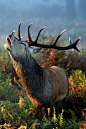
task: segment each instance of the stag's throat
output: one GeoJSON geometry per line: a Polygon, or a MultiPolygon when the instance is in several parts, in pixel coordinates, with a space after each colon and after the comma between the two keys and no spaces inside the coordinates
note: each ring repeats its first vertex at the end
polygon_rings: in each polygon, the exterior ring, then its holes
{"type": "MultiPolygon", "coordinates": [[[[43,70],[37,63],[34,58],[30,55],[25,54],[27,55],[26,56],[16,57],[12,56],[12,53],[11,55],[10,53],[11,57],[15,71],[16,71],[16,73],[20,79],[23,87],[26,89],[29,87],[37,87],[38,86],[39,88],[40,85],[40,81],[42,84],[43,80],[43,70]]],[[[34,92],[36,91],[31,91],[34,92]]]]}

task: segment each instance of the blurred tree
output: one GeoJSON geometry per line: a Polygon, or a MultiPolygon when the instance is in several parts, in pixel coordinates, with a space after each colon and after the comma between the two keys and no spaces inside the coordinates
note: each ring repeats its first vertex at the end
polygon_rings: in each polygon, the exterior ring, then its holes
{"type": "Polygon", "coordinates": [[[75,13],[76,15],[75,11],[76,13],[75,6],[75,0],[66,0],[66,15],[69,20],[76,18],[75,17],[75,13]]]}
{"type": "MultiPolygon", "coordinates": [[[[63,3],[67,4],[66,5],[66,15],[67,19],[71,20],[75,18],[76,12],[75,4],[75,0],[64,0],[66,1],[62,0],[58,1],[59,0],[55,0],[53,1],[57,1],[57,2],[62,4],[63,3]]],[[[45,2],[50,0],[44,0],[45,2]]]]}
{"type": "Polygon", "coordinates": [[[79,0],[79,9],[80,17],[86,19],[86,0],[79,0]]]}

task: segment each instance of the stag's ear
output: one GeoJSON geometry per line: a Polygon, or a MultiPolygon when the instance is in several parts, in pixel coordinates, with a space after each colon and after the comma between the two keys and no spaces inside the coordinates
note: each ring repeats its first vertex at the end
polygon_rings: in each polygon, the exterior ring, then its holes
{"type": "Polygon", "coordinates": [[[38,47],[29,47],[29,52],[30,54],[34,54],[40,51],[42,49],[38,47]]]}

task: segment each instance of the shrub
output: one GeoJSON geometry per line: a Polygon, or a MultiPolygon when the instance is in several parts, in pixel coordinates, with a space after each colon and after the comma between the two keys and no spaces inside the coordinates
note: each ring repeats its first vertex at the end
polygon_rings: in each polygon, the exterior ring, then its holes
{"type": "Polygon", "coordinates": [[[4,75],[3,73],[4,69],[1,67],[1,63],[0,65],[0,93],[5,96],[6,100],[9,100],[11,102],[18,102],[19,98],[17,93],[17,89],[13,86],[12,87],[10,76],[12,75],[10,74],[4,75]]]}
{"type": "Polygon", "coordinates": [[[30,126],[32,123],[33,118],[32,114],[31,110],[32,112],[33,106],[29,100],[29,99],[25,97],[24,102],[23,104],[25,105],[21,108],[20,108],[18,103],[11,103],[8,101],[0,101],[0,124],[5,123],[9,123],[10,121],[12,125],[13,124],[18,127],[22,124],[25,125],[27,125],[28,122],[30,126]],[[28,100],[28,104],[27,106],[26,98],[28,100]]]}
{"type": "Polygon", "coordinates": [[[72,71],[70,77],[69,76],[70,90],[70,94],[77,93],[78,93],[78,96],[80,93],[80,97],[81,96],[85,95],[86,91],[86,82],[85,73],[82,72],[82,70],[74,70],[76,71],[72,71]]]}

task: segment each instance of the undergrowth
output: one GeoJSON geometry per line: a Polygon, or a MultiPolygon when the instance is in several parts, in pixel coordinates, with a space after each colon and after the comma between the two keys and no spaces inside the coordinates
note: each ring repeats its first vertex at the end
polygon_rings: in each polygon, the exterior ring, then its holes
{"type": "Polygon", "coordinates": [[[0,92],[5,98],[7,100],[11,102],[18,102],[18,99],[19,97],[17,93],[17,89],[11,84],[11,77],[10,79],[11,74],[6,74],[8,75],[3,74],[4,69],[1,67],[0,68],[0,92]]]}
{"type": "MultiPolygon", "coordinates": [[[[42,121],[37,120],[39,119],[34,119],[33,115],[31,111],[33,107],[31,108],[26,107],[28,108],[21,107],[23,108],[21,109],[20,109],[17,103],[13,103],[13,104],[8,101],[4,102],[0,102],[0,124],[7,123],[11,123],[11,124],[16,126],[18,128],[20,125],[21,127],[21,124],[27,127],[29,128],[27,129],[36,129],[36,127],[38,128],[39,126],[39,129],[54,129],[52,128],[57,129],[74,129],[79,128],[80,122],[80,120],[79,122],[77,117],[76,117],[74,112],[72,111],[71,110],[72,118],[71,120],[65,120],[63,117],[64,110],[62,108],[62,113],[60,114],[58,118],[56,118],[55,109],[53,115],[53,116],[49,121],[48,119],[44,117],[42,121]]],[[[23,104],[27,105],[26,103],[23,104]]]]}
{"type": "Polygon", "coordinates": [[[19,127],[21,124],[26,125],[27,125],[27,123],[28,121],[30,125],[31,124],[33,123],[31,122],[33,118],[31,110],[33,109],[33,106],[29,99],[30,98],[26,98],[26,96],[23,101],[23,104],[22,109],[19,105],[19,103],[11,103],[8,101],[0,101],[0,124],[6,123],[10,123],[9,122],[17,127],[19,127]]]}
{"type": "Polygon", "coordinates": [[[83,74],[82,70],[77,70],[73,71],[73,69],[69,78],[70,88],[70,93],[71,95],[76,94],[81,97],[81,96],[86,98],[86,82],[85,71],[83,74]]]}

